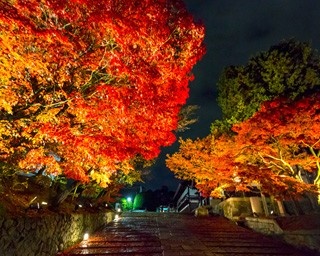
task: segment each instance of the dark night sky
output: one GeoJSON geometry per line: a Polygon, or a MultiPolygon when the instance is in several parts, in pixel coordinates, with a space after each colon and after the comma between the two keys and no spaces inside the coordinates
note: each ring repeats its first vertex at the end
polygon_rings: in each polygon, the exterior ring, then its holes
{"type": "MultiPolygon", "coordinates": [[[[294,38],[298,40],[311,42],[313,48],[320,49],[320,0],[184,0],[189,10],[194,16],[196,20],[201,20],[206,28],[206,35],[205,42],[207,49],[207,53],[201,61],[194,68],[195,79],[190,85],[190,96],[187,104],[200,105],[197,115],[199,120],[197,124],[193,125],[190,130],[177,136],[193,138],[203,137],[209,134],[211,122],[220,117],[220,111],[216,103],[217,94],[215,85],[224,67],[231,65],[238,65],[245,64],[249,58],[259,52],[268,50],[270,46],[276,44],[284,39],[294,38]]],[[[172,191],[176,189],[178,182],[170,171],[165,166],[165,155],[174,153],[178,148],[177,143],[171,147],[164,149],[152,170],[150,176],[145,181],[144,186],[149,189],[157,189],[164,185],[168,186],[172,191]]]]}

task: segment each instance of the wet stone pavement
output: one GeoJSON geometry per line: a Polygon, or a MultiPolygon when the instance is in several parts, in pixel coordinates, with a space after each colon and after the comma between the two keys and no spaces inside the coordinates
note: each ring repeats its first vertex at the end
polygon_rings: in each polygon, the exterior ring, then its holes
{"type": "Polygon", "coordinates": [[[255,255],[272,256],[284,255],[291,256],[314,256],[315,254],[298,249],[281,242],[279,239],[268,237],[239,226],[222,217],[196,217],[189,215],[184,215],[173,213],[125,213],[118,219],[104,226],[95,233],[90,236],[89,240],[84,241],[60,254],[66,256],[84,255],[89,256],[98,255],[121,256],[158,256],[162,255],[167,256],[223,256],[242,255],[251,256],[255,255]]]}

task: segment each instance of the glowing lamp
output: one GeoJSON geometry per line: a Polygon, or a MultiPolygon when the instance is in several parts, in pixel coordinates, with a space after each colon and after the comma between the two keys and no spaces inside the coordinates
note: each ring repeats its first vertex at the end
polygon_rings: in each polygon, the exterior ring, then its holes
{"type": "Polygon", "coordinates": [[[83,239],[85,241],[87,241],[89,238],[89,234],[87,233],[85,233],[83,239]]]}

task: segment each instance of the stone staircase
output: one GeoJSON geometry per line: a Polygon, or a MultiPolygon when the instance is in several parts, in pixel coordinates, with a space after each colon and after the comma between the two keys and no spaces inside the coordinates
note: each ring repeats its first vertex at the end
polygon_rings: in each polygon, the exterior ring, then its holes
{"type": "Polygon", "coordinates": [[[127,255],[136,256],[140,255],[155,256],[163,255],[167,256],[190,255],[208,256],[237,255],[242,255],[251,256],[255,255],[274,256],[282,255],[293,256],[313,256],[318,255],[314,252],[301,250],[284,243],[280,239],[268,237],[236,225],[232,222],[222,217],[202,217],[197,218],[193,216],[174,213],[147,213],[125,213],[117,220],[104,226],[97,232],[90,236],[89,240],[83,241],[76,246],[67,250],[59,255],[104,255],[117,256],[127,255]]]}

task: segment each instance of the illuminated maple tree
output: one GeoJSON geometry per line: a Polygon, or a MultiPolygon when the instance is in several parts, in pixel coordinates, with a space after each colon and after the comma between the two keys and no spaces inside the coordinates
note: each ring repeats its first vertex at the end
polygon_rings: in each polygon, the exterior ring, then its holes
{"type": "Polygon", "coordinates": [[[319,189],[320,175],[320,136],[320,125],[319,84],[320,80],[319,57],[307,44],[289,40],[271,47],[269,51],[260,53],[255,57],[251,58],[246,66],[228,67],[223,73],[219,82],[219,104],[222,108],[223,120],[216,120],[211,127],[211,134],[204,139],[180,141],[180,147],[178,152],[167,158],[167,165],[175,174],[178,178],[195,181],[198,189],[205,195],[222,196],[221,190],[246,191],[256,186],[265,193],[279,197],[288,197],[300,195],[306,192],[318,193],[319,189]]]}
{"type": "Polygon", "coordinates": [[[210,135],[203,139],[191,140],[180,140],[180,147],[178,152],[168,157],[166,162],[167,166],[178,178],[186,180],[194,180],[197,187],[203,195],[222,196],[224,190],[247,191],[256,186],[263,192],[278,197],[288,197],[300,195],[306,192],[318,193],[320,186],[320,107],[320,93],[315,93],[294,101],[286,98],[278,98],[272,101],[268,101],[263,104],[260,110],[247,120],[232,126],[233,134],[216,136],[210,135]]]}
{"type": "Polygon", "coordinates": [[[320,190],[320,139],[319,135],[320,129],[320,94],[316,93],[311,95],[307,95],[299,100],[293,101],[283,98],[279,98],[273,101],[269,101],[264,103],[259,111],[247,120],[233,126],[233,130],[237,133],[236,140],[237,145],[242,145],[242,148],[246,147],[250,156],[244,159],[248,164],[254,165],[258,165],[261,170],[270,169],[279,177],[278,182],[284,182],[289,179],[291,184],[295,183],[294,190],[302,192],[306,190],[314,191],[314,187],[308,183],[314,184],[320,190]]]}
{"type": "Polygon", "coordinates": [[[104,0],[100,1],[88,0],[32,0],[18,1],[0,1],[0,156],[2,161],[18,164],[23,170],[34,171],[44,167],[49,174],[63,174],[70,178],[83,182],[95,181],[105,188],[119,170],[126,176],[133,172],[135,158],[140,155],[145,159],[152,159],[158,155],[161,147],[171,145],[175,139],[174,133],[178,125],[178,115],[188,96],[188,83],[192,78],[191,69],[204,53],[204,27],[194,22],[192,16],[188,14],[182,1],[178,0],[131,0],[104,0]]]}
{"type": "Polygon", "coordinates": [[[166,161],[166,166],[174,173],[177,178],[184,180],[195,180],[197,188],[199,189],[202,194],[210,194],[212,186],[210,186],[210,181],[213,176],[214,170],[211,154],[212,156],[212,152],[210,149],[210,142],[211,140],[209,136],[208,138],[198,139],[194,141],[190,139],[182,140],[180,137],[179,142],[180,144],[179,151],[170,156],[168,154],[166,161]],[[199,187],[202,186],[202,189],[199,187]]]}
{"type": "Polygon", "coordinates": [[[238,170],[238,165],[235,160],[235,156],[238,154],[238,150],[234,146],[235,142],[233,137],[225,135],[215,138],[214,136],[210,135],[202,139],[190,140],[192,139],[179,140],[180,144],[179,151],[170,156],[167,154],[166,164],[169,169],[174,173],[176,177],[185,180],[194,180],[196,188],[200,191],[203,196],[223,197],[223,191],[227,189],[242,190],[248,190],[244,184],[238,182],[239,175],[238,170]]]}
{"type": "MultiPolygon", "coordinates": [[[[271,169],[266,168],[262,169],[259,165],[253,164],[247,159],[251,156],[251,152],[247,150],[245,145],[237,144],[234,136],[224,135],[217,137],[210,135],[202,139],[190,140],[192,139],[180,140],[180,144],[179,151],[170,156],[168,155],[166,161],[167,167],[174,173],[176,177],[185,180],[194,180],[196,188],[200,191],[202,196],[225,197],[225,191],[250,191],[252,187],[256,187],[263,188],[264,192],[273,195],[281,196],[281,193],[286,194],[288,185],[281,181],[280,177],[273,173],[271,169]]],[[[291,189],[291,194],[296,193],[295,189],[291,189]]]]}

